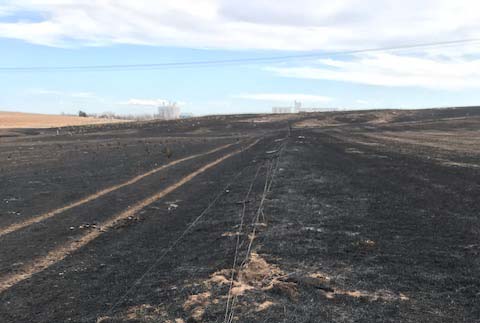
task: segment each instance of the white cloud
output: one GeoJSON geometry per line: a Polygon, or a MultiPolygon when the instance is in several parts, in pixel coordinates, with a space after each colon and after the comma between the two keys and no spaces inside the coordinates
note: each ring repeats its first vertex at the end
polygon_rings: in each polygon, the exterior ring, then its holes
{"type": "Polygon", "coordinates": [[[316,0],[246,0],[242,1],[222,0],[166,0],[158,1],[144,0],[116,1],[112,0],[96,1],[66,0],[5,0],[0,10],[5,14],[21,16],[24,12],[37,13],[43,20],[30,22],[21,19],[0,23],[0,36],[21,39],[34,43],[54,46],[128,44],[143,44],[202,48],[308,50],[326,50],[392,45],[401,43],[424,42],[445,39],[476,37],[480,26],[480,2],[473,0],[403,0],[340,0],[336,1],[316,0]]]}
{"type": "Polygon", "coordinates": [[[314,66],[286,67],[269,67],[268,70],[285,77],[342,81],[371,85],[405,87],[413,86],[426,88],[456,90],[470,88],[480,88],[480,59],[468,58],[415,57],[383,53],[357,55],[354,59],[349,61],[328,59],[320,60],[314,66]]]}
{"type": "Polygon", "coordinates": [[[333,99],[329,97],[317,95],[296,93],[246,93],[244,94],[235,95],[232,97],[237,99],[256,100],[260,101],[281,102],[285,102],[302,101],[315,103],[313,102],[319,102],[323,103],[332,101],[333,99]]]}
{"type": "MultiPolygon", "coordinates": [[[[241,1],[225,0],[122,0],[83,1],[79,0],[4,0],[0,6],[0,15],[9,19],[0,19],[0,37],[19,39],[32,43],[50,46],[108,46],[114,44],[137,44],[194,48],[292,50],[297,51],[332,51],[394,46],[419,43],[472,38],[480,37],[480,2],[476,0],[335,0],[245,0],[241,1]]],[[[480,88],[479,63],[480,47],[476,44],[464,45],[399,51],[394,54],[357,55],[351,60],[324,60],[317,64],[306,66],[274,67],[270,70],[281,76],[302,78],[334,80],[382,86],[413,86],[440,89],[480,88]]],[[[158,105],[156,101],[145,104],[132,105],[158,105]]]]}

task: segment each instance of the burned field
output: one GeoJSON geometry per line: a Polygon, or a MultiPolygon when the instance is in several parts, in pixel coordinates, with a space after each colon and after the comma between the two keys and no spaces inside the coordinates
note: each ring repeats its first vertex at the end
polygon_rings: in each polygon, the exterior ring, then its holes
{"type": "Polygon", "coordinates": [[[189,119],[180,121],[119,124],[37,130],[15,130],[0,139],[0,322],[423,322],[480,322],[480,108],[460,108],[435,110],[342,112],[274,117],[251,115],[189,119]]]}

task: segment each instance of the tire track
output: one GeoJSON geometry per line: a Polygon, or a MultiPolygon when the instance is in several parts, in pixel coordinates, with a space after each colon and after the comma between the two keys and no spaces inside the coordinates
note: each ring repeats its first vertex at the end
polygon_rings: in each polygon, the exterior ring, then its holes
{"type": "Polygon", "coordinates": [[[206,152],[185,157],[153,169],[147,172],[134,177],[127,181],[104,189],[72,203],[67,205],[25,220],[25,221],[12,224],[4,228],[0,228],[0,237],[24,228],[36,223],[43,221],[71,209],[92,201],[112,192],[135,183],[147,177],[160,171],[178,164],[185,161],[211,154],[229,147],[236,143],[231,143],[216,148],[206,152]]]}
{"type": "Polygon", "coordinates": [[[101,223],[98,230],[92,231],[73,241],[65,245],[58,247],[51,251],[45,256],[38,258],[19,269],[13,274],[8,274],[0,279],[0,294],[22,281],[25,280],[59,262],[64,259],[69,255],[91,242],[108,230],[114,227],[120,221],[132,216],[139,211],[157,201],[178,188],[187,183],[197,176],[227,159],[253,146],[261,140],[257,139],[244,148],[241,148],[227,154],[205,165],[186,176],[174,184],[149,197],[144,199],[120,213],[101,223]]]}

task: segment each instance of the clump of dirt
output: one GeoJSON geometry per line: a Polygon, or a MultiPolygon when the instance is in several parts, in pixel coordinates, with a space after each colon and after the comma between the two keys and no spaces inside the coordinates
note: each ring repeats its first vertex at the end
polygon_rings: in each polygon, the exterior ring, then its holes
{"type": "Polygon", "coordinates": [[[195,295],[191,295],[183,305],[183,309],[190,312],[191,318],[195,321],[201,321],[205,313],[206,307],[211,304],[211,296],[212,296],[210,292],[206,292],[195,295]]]}
{"type": "Polygon", "coordinates": [[[260,304],[258,304],[255,311],[258,312],[264,311],[269,308],[276,304],[275,303],[267,300],[260,304]]]}
{"type": "Polygon", "coordinates": [[[231,280],[226,278],[231,276],[231,270],[227,269],[223,269],[212,274],[207,282],[208,283],[212,283],[220,286],[222,285],[226,285],[230,284],[231,280]]]}
{"type": "Polygon", "coordinates": [[[250,259],[244,267],[239,270],[237,278],[239,282],[242,282],[249,285],[257,287],[262,287],[267,280],[274,280],[276,277],[284,275],[284,272],[274,265],[268,263],[266,260],[256,253],[251,253],[250,259]]]}
{"type": "Polygon", "coordinates": [[[264,311],[275,305],[274,301],[268,298],[275,294],[288,297],[291,301],[298,298],[297,284],[294,282],[289,282],[284,279],[288,276],[284,271],[277,266],[269,263],[261,256],[253,252],[246,263],[238,269],[223,269],[212,274],[209,279],[204,282],[204,288],[209,290],[194,295],[190,295],[183,305],[183,309],[188,313],[190,321],[199,322],[203,320],[207,310],[216,316],[220,313],[224,313],[226,304],[233,299],[237,299],[236,306],[245,310],[257,312],[264,311]]]}
{"type": "MultiPolygon", "coordinates": [[[[233,274],[234,279],[232,280],[225,278],[232,285],[229,294],[236,297],[243,295],[248,291],[264,292],[267,291],[277,292],[286,295],[292,299],[296,298],[298,293],[296,289],[296,283],[283,281],[286,276],[284,271],[277,266],[269,263],[262,257],[256,253],[252,253],[248,262],[233,274]]],[[[218,273],[215,277],[211,277],[218,280],[218,273]]]]}

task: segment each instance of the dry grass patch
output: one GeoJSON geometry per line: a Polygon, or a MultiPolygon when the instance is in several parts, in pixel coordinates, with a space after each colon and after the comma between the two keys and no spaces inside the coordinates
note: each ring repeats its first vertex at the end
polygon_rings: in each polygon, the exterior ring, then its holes
{"type": "Polygon", "coordinates": [[[195,295],[191,295],[183,305],[183,309],[190,312],[191,318],[196,321],[201,321],[205,313],[206,307],[211,304],[211,296],[212,296],[210,292],[206,292],[195,295]]]}
{"type": "Polygon", "coordinates": [[[276,304],[275,303],[267,300],[262,303],[257,305],[256,310],[256,312],[259,312],[264,311],[269,308],[276,304]]]}
{"type": "Polygon", "coordinates": [[[26,113],[12,112],[0,112],[0,128],[8,129],[9,128],[47,128],[58,127],[73,126],[97,124],[127,122],[124,120],[106,119],[100,118],[69,116],[26,113]]]}
{"type": "Polygon", "coordinates": [[[329,299],[333,299],[339,296],[344,296],[361,299],[367,301],[382,301],[386,302],[399,301],[406,301],[410,299],[403,293],[396,294],[390,291],[386,290],[381,290],[373,292],[364,291],[358,290],[351,290],[335,289],[335,292],[324,292],[325,296],[329,299]]]}

